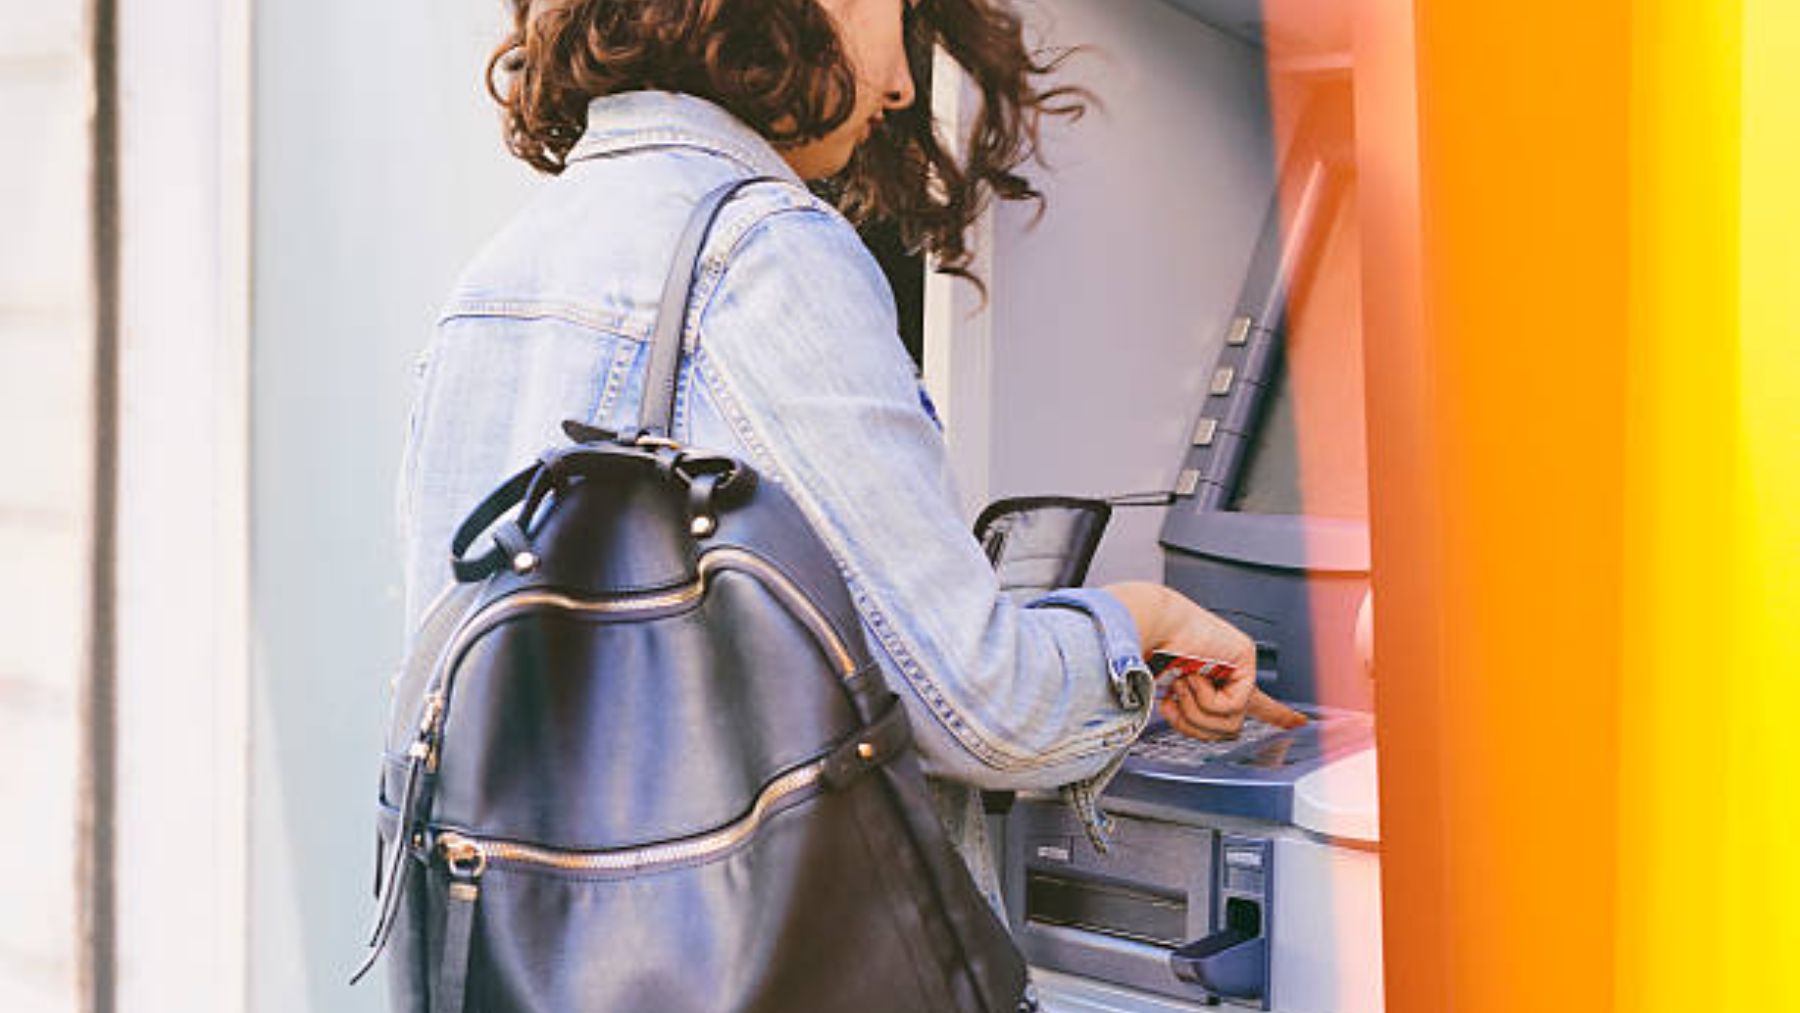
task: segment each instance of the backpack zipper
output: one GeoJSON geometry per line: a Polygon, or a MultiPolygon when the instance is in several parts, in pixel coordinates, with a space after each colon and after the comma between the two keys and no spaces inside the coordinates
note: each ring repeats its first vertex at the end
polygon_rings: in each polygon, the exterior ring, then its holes
{"type": "MultiPolygon", "coordinates": [[[[723,546],[701,556],[698,580],[658,594],[602,599],[579,599],[553,592],[522,592],[491,603],[471,617],[444,655],[445,676],[426,696],[417,736],[408,754],[426,772],[436,772],[450,688],[457,665],[471,642],[505,616],[522,609],[549,606],[574,611],[618,614],[675,607],[702,597],[706,580],[712,569],[747,570],[785,601],[793,615],[806,626],[845,679],[853,678],[859,670],[844,640],[817,607],[784,572],[752,552],[723,546]]],[[[783,774],[764,788],[747,815],[722,828],[689,839],[639,848],[604,851],[563,851],[446,832],[438,835],[438,850],[457,881],[457,897],[471,910],[478,893],[478,881],[489,860],[571,871],[631,870],[706,857],[732,848],[755,833],[777,802],[822,780],[824,761],[818,761],[783,774]]],[[[404,867],[399,859],[408,843],[403,839],[395,841],[396,874],[390,878],[367,958],[352,980],[362,977],[380,956],[395,915],[404,867]]],[[[408,797],[400,813],[400,833],[404,836],[412,807],[408,797]]]]}
{"type": "Polygon", "coordinates": [[[854,677],[858,668],[848,648],[823,614],[786,574],[756,554],[740,549],[722,547],[706,552],[699,561],[699,579],[669,591],[654,594],[602,599],[583,599],[556,592],[540,591],[521,592],[493,602],[472,617],[446,655],[450,666],[444,684],[430,696],[417,749],[423,745],[427,771],[437,770],[448,692],[456,667],[473,640],[514,612],[544,607],[573,612],[616,614],[658,610],[688,604],[704,595],[707,578],[714,569],[750,570],[764,586],[773,589],[825,650],[843,679],[854,677]]]}
{"type": "Polygon", "coordinates": [[[437,771],[448,698],[456,669],[462,657],[474,640],[513,613],[543,607],[578,613],[622,614],[676,607],[697,600],[704,590],[702,581],[697,580],[665,592],[601,599],[582,599],[558,592],[542,591],[520,592],[492,602],[471,617],[445,655],[448,667],[443,681],[427,698],[427,709],[422,719],[420,739],[413,748],[423,752],[427,771],[437,771]]]}
{"type": "Polygon", "coordinates": [[[700,566],[703,577],[713,567],[746,569],[754,572],[766,586],[772,586],[825,648],[842,677],[849,679],[859,670],[843,640],[822,613],[785,573],[756,554],[737,548],[722,547],[710,551],[701,558],[700,566]]]}
{"type": "Polygon", "coordinates": [[[480,898],[482,876],[494,865],[518,865],[570,872],[638,872],[683,862],[707,859],[740,845],[757,831],[779,801],[820,782],[824,762],[818,761],[785,773],[766,785],[746,815],[721,828],[686,839],[648,846],[595,851],[561,850],[474,837],[451,831],[440,832],[434,845],[450,878],[446,895],[444,939],[436,996],[445,1009],[458,1013],[464,1009],[476,907],[480,898]]]}
{"type": "Polygon", "coordinates": [[[501,840],[479,838],[452,831],[437,834],[437,846],[448,867],[473,880],[493,864],[532,866],[566,872],[589,873],[637,872],[710,858],[735,848],[754,835],[779,802],[820,782],[825,762],[815,761],[779,776],[764,787],[747,814],[718,829],[684,839],[646,846],[601,850],[576,850],[548,848],[501,840]]]}

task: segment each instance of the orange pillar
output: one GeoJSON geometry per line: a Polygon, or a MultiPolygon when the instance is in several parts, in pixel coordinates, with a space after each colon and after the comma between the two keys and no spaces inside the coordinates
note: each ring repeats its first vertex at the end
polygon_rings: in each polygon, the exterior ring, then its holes
{"type": "Polygon", "coordinates": [[[1365,276],[1374,576],[1378,604],[1377,703],[1381,755],[1388,1008],[1396,1013],[1609,1010],[1620,626],[1628,236],[1629,3],[1618,0],[1573,5],[1385,4],[1358,5],[1358,76],[1385,82],[1358,98],[1358,134],[1366,160],[1386,163],[1379,183],[1365,182],[1365,276]],[[1416,143],[1416,190],[1406,193],[1408,143],[1416,143]]]}
{"type": "Polygon", "coordinates": [[[1442,639],[1436,617],[1441,517],[1434,490],[1438,432],[1431,422],[1428,375],[1431,365],[1424,324],[1416,51],[1412,2],[1357,0],[1352,41],[1359,197],[1363,242],[1363,320],[1374,585],[1380,600],[1376,698],[1382,771],[1384,964],[1389,1010],[1399,1013],[1449,1010],[1451,990],[1446,932],[1447,863],[1442,841],[1443,797],[1441,758],[1447,745],[1439,718],[1442,639]]]}

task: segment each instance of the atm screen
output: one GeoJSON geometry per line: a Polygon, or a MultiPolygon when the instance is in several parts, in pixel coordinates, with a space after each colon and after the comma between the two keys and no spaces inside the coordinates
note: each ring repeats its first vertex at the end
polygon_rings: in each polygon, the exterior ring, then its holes
{"type": "Polygon", "coordinates": [[[1359,520],[1367,519],[1367,454],[1364,436],[1360,285],[1354,193],[1339,198],[1322,237],[1318,266],[1291,303],[1278,357],[1252,424],[1235,487],[1225,501],[1227,510],[1260,515],[1292,515],[1359,520]]]}
{"type": "Polygon", "coordinates": [[[1296,515],[1306,513],[1301,494],[1298,437],[1291,386],[1287,368],[1283,365],[1277,367],[1247,452],[1237,485],[1226,509],[1247,513],[1296,515]]]}

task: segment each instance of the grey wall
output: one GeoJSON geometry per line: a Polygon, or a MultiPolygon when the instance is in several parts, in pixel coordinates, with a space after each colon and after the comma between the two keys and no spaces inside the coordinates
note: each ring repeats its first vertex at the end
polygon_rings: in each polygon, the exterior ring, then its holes
{"type": "MultiPolygon", "coordinates": [[[[1045,150],[1052,169],[1037,172],[1049,209],[1034,229],[1029,206],[1003,205],[996,215],[992,286],[992,415],[989,492],[994,497],[1042,492],[1098,495],[1170,488],[1273,188],[1262,51],[1156,0],[1039,0],[1029,6],[1048,43],[1089,47],[1068,64],[1070,78],[1091,88],[1104,104],[1083,120],[1047,131],[1045,150]]],[[[1118,512],[1089,581],[1160,578],[1160,508],[1118,512]]]]}
{"type": "Polygon", "coordinates": [[[437,0],[271,0],[257,4],[255,39],[255,235],[253,389],[253,587],[255,623],[252,747],[251,994],[256,1011],[382,1009],[380,984],[348,990],[343,981],[358,955],[369,902],[375,757],[402,624],[392,492],[410,393],[410,365],[460,264],[525,195],[531,174],[505,155],[479,73],[502,24],[499,0],[447,4],[437,0]]]}

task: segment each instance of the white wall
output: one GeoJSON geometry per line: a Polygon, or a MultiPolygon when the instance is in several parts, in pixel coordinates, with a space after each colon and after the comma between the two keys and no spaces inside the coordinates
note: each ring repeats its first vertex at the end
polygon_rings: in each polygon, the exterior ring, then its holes
{"type": "Polygon", "coordinates": [[[246,0],[162,0],[156,5],[122,3],[118,9],[120,240],[116,569],[117,795],[113,816],[117,957],[112,973],[119,1008],[148,1012],[225,1013],[243,1008],[245,954],[247,610],[247,476],[248,6],[246,0]]]}
{"type": "Polygon", "coordinates": [[[8,874],[0,878],[0,1009],[54,1012],[78,1009],[77,854],[82,688],[87,663],[92,477],[94,317],[89,257],[90,79],[84,4],[0,0],[0,136],[9,139],[0,164],[0,405],[0,554],[9,578],[0,584],[0,808],[7,815],[0,853],[8,874]]]}
{"type": "Polygon", "coordinates": [[[345,979],[359,954],[368,915],[376,767],[388,685],[401,637],[400,571],[392,495],[411,387],[411,365],[462,262],[523,197],[531,175],[506,155],[479,75],[502,24],[500,0],[450,4],[435,0],[263,0],[256,21],[253,530],[254,679],[250,994],[254,1011],[371,1010],[382,1008],[380,982],[347,989],[345,979]]]}
{"type": "MultiPolygon", "coordinates": [[[[995,212],[988,272],[991,299],[985,319],[945,309],[954,288],[934,285],[930,345],[948,360],[927,364],[933,377],[958,376],[946,410],[959,479],[970,500],[1048,492],[1097,495],[1170,488],[1198,409],[1204,376],[1212,364],[1273,189],[1262,51],[1158,0],[1038,0],[1025,6],[1046,44],[1089,47],[1067,64],[1069,80],[1089,86],[1103,103],[1082,120],[1046,130],[1047,168],[1033,174],[1048,197],[1047,213],[1033,229],[1031,206],[1008,204],[995,212]]],[[[1161,579],[1160,508],[1118,511],[1089,581],[1096,584],[1124,578],[1161,579]]]]}

